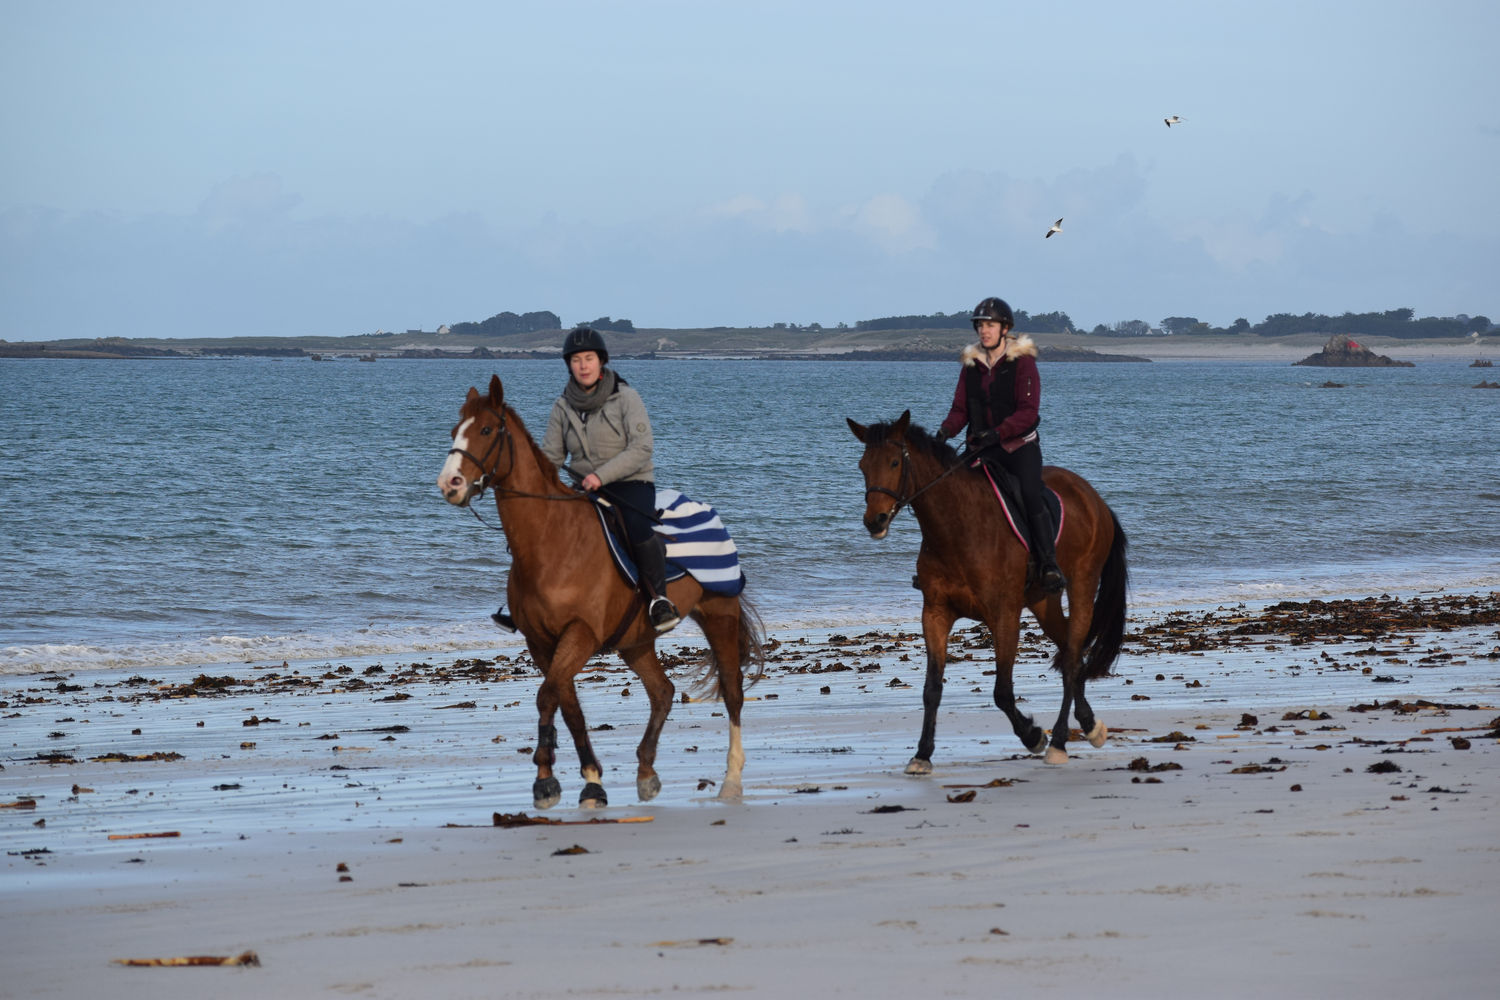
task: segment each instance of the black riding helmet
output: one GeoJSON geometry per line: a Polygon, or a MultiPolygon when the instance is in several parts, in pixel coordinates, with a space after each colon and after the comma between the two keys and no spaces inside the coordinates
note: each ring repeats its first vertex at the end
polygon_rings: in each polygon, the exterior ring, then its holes
{"type": "Polygon", "coordinates": [[[1014,316],[1010,306],[1002,299],[992,296],[984,299],[976,306],[971,316],[971,322],[976,331],[980,322],[984,320],[992,320],[1000,322],[1006,329],[1014,328],[1014,316]]]}
{"type": "Polygon", "coordinates": [[[599,332],[588,326],[579,326],[570,331],[566,338],[561,352],[566,364],[572,355],[584,351],[594,351],[599,357],[601,364],[607,364],[609,359],[608,351],[603,338],[599,332]]]}

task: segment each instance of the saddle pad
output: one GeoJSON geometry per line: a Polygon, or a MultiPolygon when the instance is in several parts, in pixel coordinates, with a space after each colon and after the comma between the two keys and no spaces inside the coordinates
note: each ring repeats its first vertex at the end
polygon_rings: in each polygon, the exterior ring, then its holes
{"type": "MultiPolygon", "coordinates": [[[[1030,553],[1031,549],[1030,530],[1025,518],[1018,514],[1022,507],[1018,500],[1013,476],[1004,476],[1012,483],[1007,483],[1004,488],[998,483],[990,467],[982,462],[976,462],[983,470],[1015,536],[1030,553]]],[[[1044,485],[1043,497],[1055,529],[1053,542],[1055,546],[1062,533],[1065,515],[1064,506],[1060,497],[1051,488],[1044,485]]]]}
{"type": "MultiPolygon", "coordinates": [[[[738,563],[737,548],[713,507],[692,500],[676,490],[661,488],[656,491],[656,505],[661,519],[655,530],[666,541],[667,578],[669,582],[689,573],[704,589],[726,596],[736,596],[744,589],[745,579],[738,563]]],[[[596,507],[613,559],[621,573],[633,587],[638,584],[638,571],[627,548],[609,528],[604,507],[607,501],[598,501],[596,507]]]]}

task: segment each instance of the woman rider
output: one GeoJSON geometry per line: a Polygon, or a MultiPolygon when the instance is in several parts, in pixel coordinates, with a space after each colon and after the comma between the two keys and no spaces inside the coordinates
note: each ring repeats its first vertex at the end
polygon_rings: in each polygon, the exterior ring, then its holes
{"type": "Polygon", "coordinates": [[[963,349],[962,366],[950,412],[941,424],[939,434],[947,439],[968,425],[968,444],[988,465],[1008,471],[1017,478],[1044,591],[1057,594],[1066,587],[1066,580],[1056,562],[1052,521],[1042,499],[1042,459],[1037,428],[1039,422],[1040,380],[1036,362],[1037,348],[1029,336],[1013,337],[1014,316],[1008,304],[998,297],[987,297],[977,305],[970,319],[980,341],[963,349]]]}
{"type": "MultiPolygon", "coordinates": [[[[609,354],[602,336],[591,327],[579,326],[567,334],[562,352],[571,376],[552,408],[540,450],[560,469],[569,455],[573,471],[582,477],[579,485],[584,491],[601,493],[621,514],[640,576],[649,597],[648,616],[655,631],[664,633],[679,623],[681,615],[666,596],[664,543],[655,533],[656,494],[653,479],[653,436],[647,412],[639,394],[607,366],[609,354]]],[[[511,624],[502,610],[493,617],[503,628],[511,624]]]]}

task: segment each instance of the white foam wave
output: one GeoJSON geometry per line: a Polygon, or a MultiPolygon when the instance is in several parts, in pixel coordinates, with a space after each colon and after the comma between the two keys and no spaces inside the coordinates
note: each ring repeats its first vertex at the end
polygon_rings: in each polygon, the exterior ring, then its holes
{"type": "Polygon", "coordinates": [[[524,645],[519,636],[501,634],[488,620],[455,624],[398,628],[371,628],[335,635],[300,634],[247,636],[211,635],[181,641],[108,644],[38,644],[0,647],[0,675],[14,675],[143,669],[190,665],[239,664],[246,662],[340,660],[412,653],[453,652],[524,645]]]}

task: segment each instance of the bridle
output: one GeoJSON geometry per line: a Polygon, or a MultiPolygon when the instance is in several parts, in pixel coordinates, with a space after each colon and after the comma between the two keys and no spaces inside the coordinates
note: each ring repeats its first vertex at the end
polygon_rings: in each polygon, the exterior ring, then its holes
{"type": "Polygon", "coordinates": [[[972,456],[967,449],[955,462],[923,486],[911,492],[912,471],[910,453],[904,439],[901,444],[901,470],[897,490],[892,490],[882,486],[868,486],[865,492],[867,502],[870,495],[876,493],[890,496],[895,502],[895,506],[888,512],[887,523],[893,520],[903,507],[909,506],[919,497],[955,471],[965,466],[972,456]]]}
{"type": "Polygon", "coordinates": [[[583,493],[561,494],[546,494],[529,492],[499,485],[499,481],[508,478],[515,465],[515,443],[509,427],[506,411],[502,408],[496,412],[499,418],[495,436],[481,460],[465,448],[455,447],[449,449],[448,455],[457,454],[469,460],[481,473],[474,483],[476,488],[464,505],[482,525],[493,530],[504,530],[486,521],[473,506],[473,501],[481,498],[486,490],[493,488],[497,496],[551,500],[573,500],[588,499],[588,495],[583,493]],[[499,471],[501,453],[508,445],[510,452],[510,462],[503,475],[499,471]]]}
{"type": "Polygon", "coordinates": [[[479,470],[480,475],[474,484],[477,488],[467,500],[471,501],[481,497],[494,481],[500,478],[498,467],[499,463],[499,452],[508,444],[512,447],[511,466],[506,471],[507,476],[514,466],[514,443],[509,430],[506,413],[502,410],[497,411],[499,422],[496,428],[497,432],[486,451],[483,459],[478,458],[466,449],[455,446],[448,451],[449,456],[457,454],[469,460],[479,470]],[[491,458],[495,459],[491,469],[491,458]]]}

